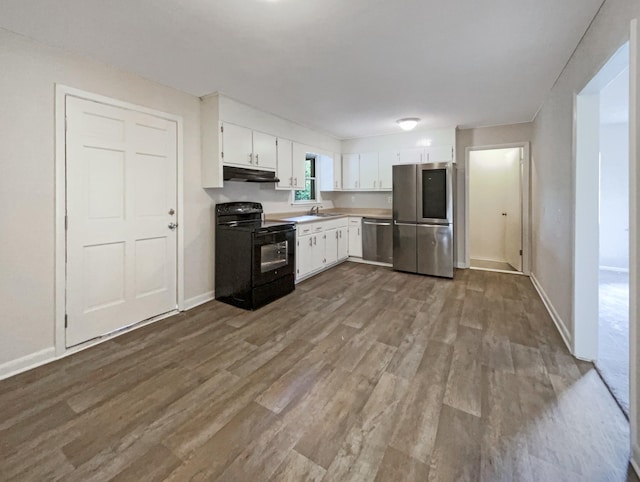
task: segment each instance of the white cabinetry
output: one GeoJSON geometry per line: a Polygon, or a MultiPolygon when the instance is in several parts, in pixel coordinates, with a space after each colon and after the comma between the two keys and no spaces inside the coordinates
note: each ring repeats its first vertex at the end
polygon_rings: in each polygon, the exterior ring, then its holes
{"type": "Polygon", "coordinates": [[[280,182],[276,184],[276,189],[285,189],[289,190],[293,189],[293,168],[292,145],[291,141],[284,139],[278,139],[277,144],[277,167],[276,172],[280,182]]]}
{"type": "Polygon", "coordinates": [[[398,157],[397,152],[372,152],[374,153],[351,154],[343,154],[343,189],[354,190],[372,191],[379,190],[392,190],[392,165],[396,163],[398,157]]]}
{"type": "Polygon", "coordinates": [[[275,136],[256,131],[253,131],[253,150],[255,166],[261,169],[276,170],[277,164],[277,141],[275,136]]]}
{"type": "Polygon", "coordinates": [[[359,178],[358,189],[371,190],[376,189],[379,177],[378,172],[378,152],[374,153],[365,153],[359,154],[359,178]]]}
{"type": "Polygon", "coordinates": [[[362,257],[362,217],[353,217],[349,216],[348,233],[348,252],[349,256],[358,257],[362,257]]]}
{"type": "Polygon", "coordinates": [[[338,246],[337,255],[338,261],[342,261],[348,259],[348,227],[346,223],[344,226],[338,228],[337,231],[338,246]]]}
{"type": "Polygon", "coordinates": [[[328,266],[336,263],[338,259],[338,228],[331,228],[333,229],[328,229],[324,232],[325,248],[325,262],[328,266]]]}
{"type": "Polygon", "coordinates": [[[377,189],[384,190],[392,190],[392,167],[394,164],[398,164],[398,159],[399,157],[397,152],[380,152],[378,160],[378,180],[377,189]]]}
{"type": "Polygon", "coordinates": [[[278,139],[278,151],[277,176],[281,181],[276,185],[276,189],[287,190],[301,190],[305,189],[305,161],[307,149],[306,146],[283,139],[278,139]]]}
{"type": "Polygon", "coordinates": [[[296,281],[300,281],[318,272],[328,268],[347,258],[347,217],[338,219],[298,224],[297,229],[296,258],[296,281]]]}
{"type": "Polygon", "coordinates": [[[341,154],[334,154],[332,155],[323,154],[318,157],[317,163],[319,161],[320,187],[320,191],[336,191],[342,189],[342,167],[341,154]]]}
{"type": "Polygon", "coordinates": [[[360,173],[359,168],[360,164],[359,159],[359,154],[344,154],[342,157],[343,190],[355,190],[359,188],[359,181],[360,173]]]}
{"type": "Polygon", "coordinates": [[[252,133],[251,129],[227,123],[223,123],[221,127],[222,151],[222,157],[224,164],[236,165],[246,167],[252,167],[254,162],[253,155],[253,148],[252,133]]]}
{"type": "Polygon", "coordinates": [[[221,132],[222,158],[224,164],[245,167],[269,170],[276,170],[277,149],[276,142],[276,137],[260,132],[254,131],[248,128],[225,122],[221,124],[221,132]]]}

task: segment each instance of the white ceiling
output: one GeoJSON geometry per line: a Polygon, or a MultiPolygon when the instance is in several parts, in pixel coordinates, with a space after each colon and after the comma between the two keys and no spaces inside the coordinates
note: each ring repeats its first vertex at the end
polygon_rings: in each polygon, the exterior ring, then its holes
{"type": "Polygon", "coordinates": [[[84,54],[152,80],[200,96],[217,90],[256,107],[342,138],[397,132],[396,118],[415,116],[423,119],[418,128],[487,126],[531,121],[603,1],[599,0],[164,0],[0,0],[0,27],[67,50],[84,54]]]}

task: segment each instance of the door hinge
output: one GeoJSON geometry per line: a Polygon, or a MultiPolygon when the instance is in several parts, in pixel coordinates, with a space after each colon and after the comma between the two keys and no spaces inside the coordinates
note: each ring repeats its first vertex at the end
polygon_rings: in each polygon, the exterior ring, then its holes
{"type": "Polygon", "coordinates": [[[68,230],[68,215],[65,215],[65,230],[68,230]]]}
{"type": "Polygon", "coordinates": [[[276,138],[275,142],[277,148],[278,145],[278,140],[276,138]]]}
{"type": "Polygon", "coordinates": [[[519,251],[520,256],[524,255],[523,254],[523,250],[521,248],[519,251]]]}
{"type": "Polygon", "coordinates": [[[68,314],[65,314],[64,323],[65,321],[65,328],[69,327],[68,326],[68,314]]]}
{"type": "Polygon", "coordinates": [[[221,156],[224,160],[224,152],[221,152],[221,156]]]}
{"type": "Polygon", "coordinates": [[[220,128],[221,133],[225,132],[224,131],[224,128],[222,124],[220,128]]]}

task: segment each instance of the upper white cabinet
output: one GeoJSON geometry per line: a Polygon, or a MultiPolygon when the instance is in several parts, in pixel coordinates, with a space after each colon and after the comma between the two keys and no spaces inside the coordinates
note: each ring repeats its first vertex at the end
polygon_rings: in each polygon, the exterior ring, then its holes
{"type": "Polygon", "coordinates": [[[293,163],[292,142],[285,139],[277,139],[277,166],[276,173],[280,181],[276,186],[276,189],[284,189],[291,190],[293,187],[293,163]]]}
{"type": "Polygon", "coordinates": [[[392,165],[396,163],[398,157],[397,152],[370,152],[372,153],[350,154],[343,154],[343,189],[348,190],[362,190],[366,191],[383,190],[391,190],[392,186],[392,165]]]}
{"type": "Polygon", "coordinates": [[[373,153],[365,153],[359,154],[359,174],[360,172],[358,189],[369,190],[375,189],[379,181],[378,164],[378,152],[373,153]]]}
{"type": "Polygon", "coordinates": [[[263,169],[276,170],[277,164],[277,140],[275,136],[256,131],[253,131],[253,149],[255,166],[263,169]]]}
{"type": "Polygon", "coordinates": [[[224,164],[267,170],[276,170],[277,156],[277,150],[276,137],[260,132],[254,131],[248,128],[236,125],[231,123],[223,122],[221,126],[221,132],[222,148],[221,155],[224,164]]]}
{"type": "Polygon", "coordinates": [[[253,146],[252,133],[251,129],[227,123],[221,124],[222,154],[223,163],[249,167],[253,166],[253,146]]]}
{"type": "Polygon", "coordinates": [[[433,163],[442,162],[450,162],[454,160],[454,150],[453,146],[449,145],[442,146],[432,146],[425,148],[425,159],[423,162],[433,163]]]}
{"type": "Polygon", "coordinates": [[[344,190],[354,190],[359,189],[360,173],[360,158],[359,154],[344,154],[342,157],[342,186],[344,190]]]}
{"type": "Polygon", "coordinates": [[[399,156],[397,152],[380,152],[378,159],[378,181],[377,188],[383,190],[392,190],[392,166],[398,163],[399,156]]]}
{"type": "Polygon", "coordinates": [[[325,154],[318,155],[317,162],[316,160],[320,178],[320,191],[336,191],[342,189],[342,163],[340,154],[334,154],[333,155],[325,154]]]}
{"type": "Polygon", "coordinates": [[[305,190],[305,165],[307,153],[313,152],[313,149],[300,143],[295,142],[293,143],[292,174],[293,176],[292,185],[295,190],[305,190]]]}
{"type": "Polygon", "coordinates": [[[284,139],[278,139],[277,144],[277,176],[281,181],[276,185],[276,189],[296,190],[303,190],[305,187],[305,161],[307,149],[306,146],[284,139]]]}

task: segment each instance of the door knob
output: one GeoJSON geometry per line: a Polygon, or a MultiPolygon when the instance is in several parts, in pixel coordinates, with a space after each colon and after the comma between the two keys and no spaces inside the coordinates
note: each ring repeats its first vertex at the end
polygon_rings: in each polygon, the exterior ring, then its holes
{"type": "Polygon", "coordinates": [[[173,222],[168,225],[168,227],[169,229],[174,230],[178,227],[178,224],[173,222]]]}

